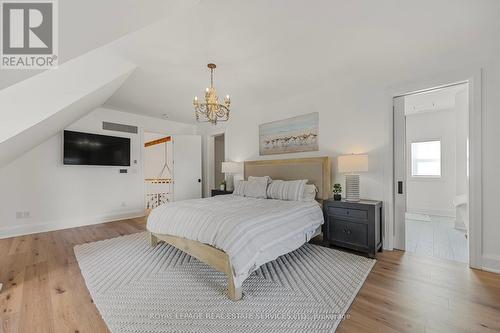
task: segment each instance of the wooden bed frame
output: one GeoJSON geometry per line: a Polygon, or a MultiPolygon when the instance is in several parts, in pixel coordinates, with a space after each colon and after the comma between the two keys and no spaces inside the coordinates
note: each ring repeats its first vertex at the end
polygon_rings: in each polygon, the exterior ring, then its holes
{"type": "MultiPolygon", "coordinates": [[[[314,184],[318,189],[317,201],[329,198],[331,191],[331,159],[328,157],[314,157],[308,158],[273,160],[250,161],[244,162],[244,176],[246,180],[250,176],[263,176],[267,175],[274,179],[292,180],[297,179],[308,179],[310,184],[314,184]]],[[[229,257],[225,252],[214,247],[203,243],[176,236],[152,233],[150,231],[150,242],[151,246],[155,246],[161,241],[171,245],[184,252],[209,265],[215,269],[227,275],[228,291],[228,296],[231,300],[236,301],[242,299],[242,284],[237,285],[235,281],[234,271],[229,257]]]]}

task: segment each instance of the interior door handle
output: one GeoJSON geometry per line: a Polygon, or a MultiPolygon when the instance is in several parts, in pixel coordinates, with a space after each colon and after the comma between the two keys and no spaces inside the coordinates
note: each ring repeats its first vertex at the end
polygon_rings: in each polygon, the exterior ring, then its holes
{"type": "Polygon", "coordinates": [[[198,182],[201,183],[201,179],[198,179],[198,182]]]}
{"type": "Polygon", "coordinates": [[[402,181],[398,181],[398,194],[403,194],[403,183],[402,181]]]}

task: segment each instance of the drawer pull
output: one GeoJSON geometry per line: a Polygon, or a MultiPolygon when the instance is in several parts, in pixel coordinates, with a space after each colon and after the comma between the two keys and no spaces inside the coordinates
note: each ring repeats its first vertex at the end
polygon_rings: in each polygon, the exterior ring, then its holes
{"type": "Polygon", "coordinates": [[[352,234],[351,233],[351,230],[347,229],[343,229],[343,232],[348,235],[352,234]]]}

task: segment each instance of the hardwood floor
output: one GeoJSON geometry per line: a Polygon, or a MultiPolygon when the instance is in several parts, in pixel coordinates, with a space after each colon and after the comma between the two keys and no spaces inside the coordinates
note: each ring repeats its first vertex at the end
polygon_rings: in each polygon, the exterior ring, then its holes
{"type": "MultiPolygon", "coordinates": [[[[381,253],[377,257],[378,261],[352,305],[346,318],[338,328],[339,332],[500,332],[500,275],[468,269],[464,264],[394,251],[381,253]]],[[[0,295],[0,332],[74,332],[109,332],[94,305],[85,285],[73,252],[73,245],[111,238],[145,230],[144,219],[134,219],[0,240],[0,282],[5,283],[0,295]]]]}

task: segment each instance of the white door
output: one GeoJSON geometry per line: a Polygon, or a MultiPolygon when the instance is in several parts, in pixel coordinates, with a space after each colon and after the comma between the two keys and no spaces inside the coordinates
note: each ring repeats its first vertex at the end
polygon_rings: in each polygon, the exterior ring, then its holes
{"type": "Polygon", "coordinates": [[[201,198],[202,194],[202,182],[201,178],[202,172],[202,161],[201,157],[202,153],[201,148],[201,136],[197,135],[172,135],[173,151],[173,172],[174,188],[173,192],[174,201],[184,200],[188,199],[201,198]]]}
{"type": "Polygon", "coordinates": [[[406,119],[405,112],[404,97],[396,97],[394,100],[394,201],[395,205],[394,218],[394,248],[396,249],[405,250],[405,225],[406,203],[406,119]]]}

